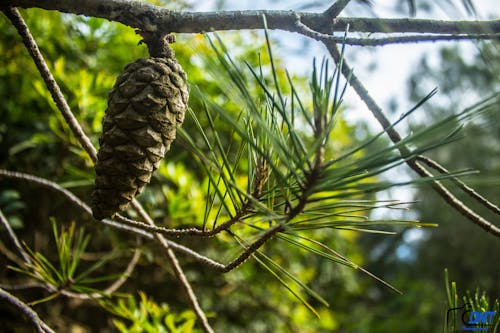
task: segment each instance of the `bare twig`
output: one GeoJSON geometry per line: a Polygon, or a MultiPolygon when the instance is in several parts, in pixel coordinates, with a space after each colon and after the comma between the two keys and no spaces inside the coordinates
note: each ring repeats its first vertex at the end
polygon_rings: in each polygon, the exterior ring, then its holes
{"type": "Polygon", "coordinates": [[[87,152],[95,163],[97,159],[97,152],[89,139],[84,132],[78,121],[71,111],[71,110],[63,95],[61,90],[49,69],[40,51],[27,26],[16,8],[7,8],[2,10],[16,28],[39,71],[55,103],[65,119],[68,125],[82,146],[87,152]]]}
{"type": "MultiPolygon", "coordinates": [[[[197,298],[178,261],[175,254],[170,246],[168,241],[160,234],[156,233],[155,237],[159,242],[166,252],[169,260],[172,264],[176,275],[183,287],[186,293],[194,311],[202,327],[205,331],[209,333],[214,332],[209,323],[204,312],[200,306],[197,298]]],[[[132,199],[132,205],[147,224],[154,226],[155,224],[151,218],[136,199],[132,199]]]]}
{"type": "MultiPolygon", "coordinates": [[[[500,215],[500,207],[497,206],[477,192],[472,188],[466,184],[456,177],[450,178],[467,194],[489,210],[498,215],[500,215]]],[[[422,162],[443,174],[449,174],[449,171],[437,162],[427,157],[423,156],[418,156],[417,160],[422,162]]]]}
{"type": "MultiPolygon", "coordinates": [[[[398,143],[401,139],[399,133],[394,129],[382,110],[368,92],[360,80],[352,71],[344,58],[343,60],[342,73],[346,78],[350,78],[349,83],[353,88],[361,99],[372,113],[394,143],[398,143]]],[[[457,198],[444,186],[438,181],[433,181],[432,185],[436,192],[451,206],[474,223],[495,236],[500,237],[500,228],[499,228],[475,212],[457,198]]],[[[407,165],[421,176],[433,178],[433,175],[423,167],[414,159],[410,159],[406,161],[407,165]]],[[[336,62],[340,61],[341,55],[335,43],[324,41],[323,42],[336,62]]],[[[399,150],[402,156],[409,156],[410,152],[406,146],[401,146],[399,150]]]]}
{"type": "MultiPolygon", "coordinates": [[[[40,185],[60,193],[63,195],[71,202],[91,216],[92,216],[91,208],[82,201],[71,192],[57,184],[53,182],[46,179],[34,176],[29,174],[0,169],[0,179],[2,177],[26,181],[40,185]]],[[[105,219],[99,222],[115,228],[135,234],[139,236],[152,239],[153,235],[139,228],[128,226],[109,219],[105,219]]]]}
{"type": "Polygon", "coordinates": [[[321,33],[310,28],[301,22],[299,15],[297,13],[295,24],[299,33],[319,41],[327,41],[331,43],[342,43],[354,46],[381,46],[393,44],[430,42],[447,41],[459,41],[482,40],[493,40],[500,39],[500,33],[472,34],[465,35],[457,34],[443,34],[421,35],[413,35],[397,36],[381,38],[346,38],[329,34],[321,33]]]}
{"type": "MultiPolygon", "coordinates": [[[[295,24],[295,13],[299,14],[306,25],[319,32],[329,34],[336,32],[344,32],[349,25],[351,32],[382,33],[411,33],[472,34],[496,33],[500,32],[500,20],[480,21],[450,21],[419,19],[344,18],[338,17],[332,20],[331,16],[324,13],[298,12],[281,10],[261,10],[202,12],[173,11],[147,3],[127,0],[109,0],[105,2],[93,0],[61,0],[57,1],[49,0],[4,0],[2,5],[27,8],[33,7],[101,18],[119,22],[125,25],[147,31],[158,30],[168,32],[191,33],[199,33],[211,31],[255,29],[263,29],[262,16],[266,16],[269,29],[278,29],[293,32],[299,32],[295,24]]],[[[339,10],[344,1],[339,1],[339,10]]]]}
{"type": "Polygon", "coordinates": [[[0,288],[7,290],[22,290],[36,288],[45,288],[45,285],[41,283],[35,282],[31,282],[27,283],[14,285],[0,284],[0,288]]]}
{"type": "Polygon", "coordinates": [[[41,320],[36,312],[31,309],[28,305],[13,295],[4,290],[5,289],[0,288],[0,298],[2,298],[18,308],[29,318],[35,327],[37,332],[42,333],[55,333],[55,331],[51,329],[48,325],[41,320]]]}
{"type": "MultiPolygon", "coordinates": [[[[43,186],[60,193],[67,197],[70,201],[82,209],[91,216],[91,209],[71,192],[63,188],[57,184],[46,179],[27,174],[0,169],[0,178],[2,177],[14,179],[31,182],[43,186]]],[[[168,231],[177,229],[168,229],[156,226],[152,226],[148,224],[119,216],[118,221],[127,221],[128,224],[134,225],[133,227],[121,224],[109,219],[105,219],[98,222],[108,225],[112,227],[132,233],[138,236],[153,239],[154,237],[148,230],[159,233],[164,232],[168,235],[168,231]]],[[[196,260],[208,266],[223,272],[228,272],[226,265],[217,262],[173,241],[166,240],[169,246],[179,252],[192,257],[196,260]]],[[[181,228],[181,233],[184,231],[181,228]]],[[[188,231],[191,229],[185,229],[188,231]]],[[[201,231],[203,230],[195,229],[201,231]]],[[[207,231],[208,233],[212,231],[207,231]]]]}
{"type": "Polygon", "coordinates": [[[14,232],[11,227],[7,219],[4,215],[1,209],[0,210],[0,223],[4,226],[7,231],[7,232],[17,251],[21,256],[26,263],[31,263],[31,260],[29,256],[23,248],[19,240],[14,232]]]}

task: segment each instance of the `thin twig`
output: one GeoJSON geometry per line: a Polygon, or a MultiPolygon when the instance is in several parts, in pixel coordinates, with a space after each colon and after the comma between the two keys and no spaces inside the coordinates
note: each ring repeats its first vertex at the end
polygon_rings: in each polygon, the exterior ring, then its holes
{"type": "MultiPolygon", "coordinates": [[[[129,262],[126,268],[120,277],[112,284],[107,288],[104,291],[105,294],[112,294],[122,286],[132,274],[141,256],[141,249],[137,246],[134,251],[134,254],[132,258],[129,262]]],[[[137,242],[140,243],[140,239],[138,237],[137,242]]]]}
{"type": "Polygon", "coordinates": [[[233,217],[211,230],[205,230],[194,227],[187,228],[183,229],[177,229],[167,228],[149,224],[131,219],[123,216],[119,214],[115,214],[115,219],[125,224],[145,230],[165,235],[172,236],[191,236],[212,237],[225,230],[226,230],[241,220],[242,214],[237,214],[233,217]]]}
{"type": "Polygon", "coordinates": [[[84,132],[78,121],[71,111],[69,106],[64,97],[60,88],[49,69],[34,39],[19,12],[16,8],[5,8],[3,11],[17,30],[23,41],[23,42],[37,67],[56,105],[61,112],[64,118],[79,142],[94,162],[97,160],[97,152],[89,139],[84,132]]]}
{"type": "MultiPolygon", "coordinates": [[[[241,265],[261,247],[269,240],[275,236],[278,233],[284,230],[282,224],[278,224],[266,230],[262,236],[254,242],[248,245],[249,246],[244,246],[245,251],[242,254],[225,266],[224,271],[228,272],[241,265]]],[[[226,231],[234,237],[238,237],[230,230],[226,231]]]]}
{"type": "MultiPolygon", "coordinates": [[[[56,183],[40,177],[29,174],[0,169],[0,179],[2,177],[26,181],[40,185],[60,193],[66,197],[69,201],[84,211],[89,215],[92,216],[92,211],[90,207],[71,192],[56,183]]],[[[128,226],[109,219],[105,219],[99,222],[124,231],[143,237],[151,239],[153,238],[152,234],[139,228],[128,226]]]]}
{"type": "Polygon", "coordinates": [[[0,288],[7,290],[23,290],[35,288],[46,288],[46,286],[44,284],[36,282],[29,282],[29,283],[13,285],[0,284],[0,288]]]}
{"type": "Polygon", "coordinates": [[[312,29],[303,23],[300,19],[299,13],[297,14],[295,24],[299,33],[319,41],[326,41],[339,44],[343,43],[347,45],[358,46],[381,46],[393,44],[416,43],[427,42],[450,41],[490,40],[496,40],[500,39],[500,33],[494,33],[472,34],[467,35],[457,34],[452,34],[412,35],[398,36],[379,38],[347,38],[319,32],[312,29]]]}
{"type": "MultiPolygon", "coordinates": [[[[130,232],[142,237],[150,238],[154,237],[149,231],[168,234],[172,232],[172,235],[199,235],[205,233],[206,236],[210,236],[215,232],[219,232],[227,227],[227,223],[233,223],[233,219],[213,230],[207,231],[192,228],[183,230],[181,229],[168,229],[145,223],[133,220],[117,215],[117,219],[122,222],[126,221],[128,225],[124,225],[108,219],[103,220],[99,222],[110,226],[116,228],[130,232]]],[[[28,174],[0,169],[0,178],[3,177],[32,182],[43,186],[61,193],[69,199],[73,203],[82,209],[91,216],[92,214],[91,210],[88,206],[72,193],[55,183],[43,178],[38,177],[28,174]]],[[[182,253],[192,257],[196,260],[206,265],[222,272],[228,272],[243,263],[249,257],[249,253],[244,252],[239,256],[226,265],[222,264],[200,254],[190,249],[172,241],[164,239],[167,245],[182,253]]]]}
{"type": "MultiPolygon", "coordinates": [[[[46,179],[27,174],[0,169],[0,178],[3,177],[26,181],[41,185],[55,191],[59,192],[68,198],[73,203],[84,210],[88,214],[91,216],[91,209],[71,192],[63,188],[57,184],[46,179]]],[[[112,220],[106,219],[97,222],[99,222],[112,227],[132,233],[138,236],[150,239],[154,238],[153,234],[147,231],[140,229],[146,226],[153,231],[157,231],[161,232],[163,230],[161,227],[151,226],[142,222],[131,220],[120,216],[119,220],[125,219],[137,226],[141,226],[139,228],[127,226],[112,220]]],[[[173,241],[167,240],[167,244],[177,251],[190,256],[196,260],[209,266],[221,271],[226,271],[225,265],[217,262],[173,241]]]]}
{"type": "MultiPolygon", "coordinates": [[[[155,237],[159,242],[166,252],[169,260],[172,264],[176,275],[183,287],[187,295],[193,309],[201,325],[205,332],[210,333],[214,332],[209,323],[203,310],[200,306],[198,300],[177,259],[175,254],[170,246],[168,241],[161,234],[155,233],[155,237]]],[[[147,224],[154,226],[155,224],[151,218],[136,199],[132,199],[132,205],[147,224]]]]}
{"type": "Polygon", "coordinates": [[[42,333],[55,333],[55,331],[51,328],[39,318],[38,314],[34,311],[25,303],[13,295],[4,290],[5,289],[0,288],[0,297],[7,301],[21,310],[31,321],[35,327],[37,332],[42,333]]]}
{"type": "MultiPolygon", "coordinates": [[[[237,218],[233,218],[214,229],[210,230],[204,230],[196,228],[178,229],[172,229],[161,227],[130,219],[117,214],[115,219],[123,223],[118,223],[109,219],[102,220],[103,223],[126,231],[134,233],[147,238],[153,238],[152,234],[145,232],[146,231],[154,232],[174,236],[201,236],[208,237],[213,236],[229,227],[240,220],[237,218]]],[[[0,178],[3,177],[26,181],[41,185],[52,190],[59,192],[65,196],[68,200],[91,216],[93,215],[90,207],[71,192],[56,183],[40,177],[29,174],[0,169],[0,178]]]]}
{"type": "Polygon", "coordinates": [[[26,263],[31,264],[31,260],[29,256],[23,248],[19,240],[14,232],[11,227],[7,219],[3,213],[1,209],[0,210],[0,221],[7,231],[7,232],[17,251],[21,256],[26,263]]]}
{"type": "MultiPolygon", "coordinates": [[[[398,132],[394,129],[382,110],[371,96],[360,80],[352,71],[345,59],[342,59],[343,63],[342,69],[342,73],[346,78],[350,78],[349,83],[353,88],[361,99],[372,113],[394,143],[401,141],[401,137],[398,132]]],[[[488,232],[500,238],[500,228],[499,228],[475,212],[457,198],[444,186],[438,181],[432,181],[432,185],[436,192],[452,207],[466,217],[471,221],[488,232]]],[[[414,159],[409,159],[405,163],[422,177],[433,177],[433,175],[423,167],[414,159]]],[[[336,44],[327,41],[323,41],[335,61],[338,62],[341,60],[341,55],[336,44]]],[[[408,148],[404,145],[398,148],[402,156],[408,156],[410,152],[408,148]]]]}
{"type": "Polygon", "coordinates": [[[202,255],[189,248],[169,240],[167,240],[168,245],[177,252],[185,254],[191,257],[201,263],[207,266],[222,272],[226,272],[226,265],[225,265],[205,256],[202,255]]]}
{"type": "MultiPolygon", "coordinates": [[[[479,203],[490,210],[495,214],[500,215],[500,207],[497,206],[477,192],[472,188],[466,184],[456,177],[450,178],[467,194],[474,199],[479,203]]],[[[437,162],[425,156],[417,156],[417,160],[423,162],[428,166],[438,171],[443,174],[449,174],[449,171],[437,162]]]]}

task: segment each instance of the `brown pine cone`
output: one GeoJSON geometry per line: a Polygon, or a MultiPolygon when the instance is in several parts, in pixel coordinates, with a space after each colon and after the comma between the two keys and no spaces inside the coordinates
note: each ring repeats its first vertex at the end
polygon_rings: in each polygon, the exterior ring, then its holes
{"type": "Polygon", "coordinates": [[[157,57],[146,59],[140,59],[126,66],[123,73],[118,77],[108,99],[108,106],[103,121],[103,131],[99,140],[100,148],[95,168],[96,172],[95,189],[92,196],[92,208],[94,217],[98,220],[112,216],[117,212],[127,207],[131,200],[142,191],[143,187],[148,184],[154,171],[158,168],[161,161],[176,136],[176,127],[182,124],[188,101],[188,91],[186,83],[186,75],[176,60],[172,51],[165,57],[157,57]]]}

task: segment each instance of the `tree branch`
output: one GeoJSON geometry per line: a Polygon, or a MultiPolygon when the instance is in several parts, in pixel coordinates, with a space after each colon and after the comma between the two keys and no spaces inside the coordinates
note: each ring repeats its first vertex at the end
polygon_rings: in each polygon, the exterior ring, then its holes
{"type": "MultiPolygon", "coordinates": [[[[74,204],[83,209],[90,217],[92,214],[91,209],[71,192],[63,188],[57,184],[46,179],[27,174],[0,169],[0,178],[4,177],[14,179],[31,182],[48,188],[62,194],[74,204]]],[[[161,233],[169,234],[171,230],[175,231],[177,229],[168,229],[129,219],[121,216],[117,216],[118,220],[134,226],[123,225],[107,218],[98,222],[135,234],[138,236],[153,239],[154,235],[145,230],[161,233]]],[[[225,265],[198,253],[189,248],[172,241],[166,240],[168,246],[179,252],[189,256],[206,265],[222,272],[229,272],[228,265],[235,267],[233,261],[238,261],[242,262],[240,257],[235,259],[227,265],[225,265]]],[[[203,233],[203,230],[191,228],[184,230],[178,230],[181,234],[186,234],[191,235],[192,229],[197,231],[195,234],[203,233]]],[[[178,237],[179,233],[173,233],[178,237]]],[[[211,231],[206,232],[211,234],[211,231]]]]}
{"type": "Polygon", "coordinates": [[[12,229],[7,219],[3,213],[1,209],[0,210],[0,222],[4,227],[7,231],[9,237],[13,243],[17,251],[21,256],[25,263],[32,264],[31,260],[29,256],[23,248],[18,238],[12,229]]]}
{"type": "MultiPolygon", "coordinates": [[[[205,332],[210,333],[214,332],[209,323],[203,310],[200,306],[197,298],[178,261],[176,256],[167,240],[161,234],[155,233],[154,236],[165,250],[168,258],[172,265],[175,273],[186,293],[193,309],[201,325],[205,332]]],[[[136,199],[133,199],[131,204],[148,225],[155,226],[154,222],[136,199]]]]}
{"type": "Polygon", "coordinates": [[[0,298],[4,299],[21,310],[31,321],[35,327],[37,332],[42,333],[55,333],[55,331],[51,329],[48,325],[41,320],[36,312],[31,309],[28,305],[13,295],[4,290],[0,288],[0,298]]]}
{"type": "MultiPolygon", "coordinates": [[[[357,76],[353,74],[351,69],[344,59],[342,59],[343,63],[341,70],[345,78],[350,78],[349,83],[389,136],[392,142],[397,143],[402,140],[398,132],[394,129],[381,108],[371,96],[357,76]]],[[[444,186],[438,181],[433,181],[432,185],[436,192],[453,208],[474,223],[488,232],[500,238],[500,228],[499,228],[479,215],[457,198],[444,186]]],[[[419,164],[415,158],[406,161],[407,165],[422,177],[434,177],[431,173],[419,164]]],[[[333,58],[338,63],[341,59],[341,55],[336,44],[327,41],[323,41],[333,58]]],[[[399,149],[402,156],[409,156],[410,152],[406,146],[401,146],[399,149]]]]}
{"type": "Polygon", "coordinates": [[[160,30],[166,32],[193,33],[226,30],[263,29],[262,15],[266,15],[268,29],[278,29],[293,32],[299,32],[295,24],[296,14],[300,15],[304,23],[312,29],[321,33],[330,34],[334,32],[344,32],[348,25],[351,32],[377,33],[429,33],[452,34],[488,34],[500,32],[500,20],[478,21],[451,21],[420,19],[347,18],[337,18],[333,19],[329,13],[317,13],[276,10],[257,10],[205,12],[173,11],[147,3],[127,0],[82,0],[78,1],[70,0],[3,0],[3,6],[11,6],[29,8],[33,7],[101,18],[118,22],[131,27],[146,30],[160,30]]]}
{"type": "MultiPolygon", "coordinates": [[[[482,205],[487,208],[495,214],[500,215],[500,207],[494,204],[459,179],[453,176],[452,179],[459,187],[463,191],[482,205]]],[[[418,156],[417,160],[424,163],[428,166],[434,169],[443,174],[449,174],[449,171],[441,165],[435,161],[427,157],[423,156],[418,156]]]]}
{"type": "MultiPolygon", "coordinates": [[[[67,198],[70,202],[79,207],[88,214],[92,216],[91,208],[82,201],[71,192],[57,184],[46,179],[34,176],[29,174],[0,169],[0,178],[4,177],[14,179],[26,181],[40,185],[49,189],[60,193],[67,198]]],[[[133,227],[126,225],[121,224],[109,219],[105,219],[99,222],[124,231],[143,237],[152,239],[153,235],[139,228],[133,227]]]]}
{"type": "MultiPolygon", "coordinates": [[[[92,213],[90,208],[72,193],[57,184],[46,179],[27,174],[0,169],[0,178],[4,177],[14,179],[31,182],[48,188],[62,194],[73,203],[84,210],[90,217],[92,213]]],[[[99,222],[121,230],[125,230],[138,236],[150,239],[154,238],[153,234],[143,230],[144,226],[149,226],[150,229],[157,232],[163,229],[170,230],[162,227],[152,227],[145,223],[140,222],[128,219],[126,220],[134,222],[138,227],[130,227],[126,225],[123,225],[112,220],[107,219],[99,221],[99,222]]],[[[173,241],[167,240],[168,245],[178,252],[185,254],[206,265],[223,272],[227,271],[226,265],[217,262],[173,241]]],[[[121,216],[118,220],[127,219],[121,216]]],[[[37,287],[43,287],[45,286],[37,285],[37,287]]]]}
{"type": "Polygon", "coordinates": [[[485,40],[500,39],[500,33],[484,34],[473,34],[463,35],[451,34],[413,35],[398,36],[379,38],[354,38],[348,37],[346,38],[334,35],[321,33],[313,30],[301,22],[300,16],[297,13],[295,24],[299,33],[319,41],[326,41],[336,43],[342,43],[354,46],[382,46],[392,44],[414,43],[443,41],[478,40],[485,40]]]}

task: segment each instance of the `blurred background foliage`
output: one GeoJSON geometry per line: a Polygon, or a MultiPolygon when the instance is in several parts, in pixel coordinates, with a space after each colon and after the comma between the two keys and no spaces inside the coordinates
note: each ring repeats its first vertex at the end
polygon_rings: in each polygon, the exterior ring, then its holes
{"type": "MultiPolygon", "coordinates": [[[[493,296],[500,295],[500,272],[494,258],[500,257],[499,242],[450,209],[427,187],[412,189],[418,203],[412,207],[421,220],[439,223],[439,227],[421,231],[415,239],[413,229],[405,229],[391,236],[338,231],[318,238],[404,292],[400,296],[374,280],[348,267],[334,264],[283,242],[272,242],[266,246],[266,254],[288,254],[273,257],[330,302],[329,308],[310,300],[320,314],[319,320],[253,260],[225,275],[183,257],[183,264],[204,309],[208,309],[216,330],[222,332],[427,332],[441,330],[443,314],[447,308],[443,269],[448,266],[451,276],[463,290],[481,288],[493,296]],[[400,255],[405,248],[412,256],[400,255]]],[[[4,16],[0,17],[0,168],[30,173],[56,181],[89,203],[94,176],[92,163],[62,119],[16,32],[4,16]]],[[[147,55],[145,47],[137,45],[141,38],[129,28],[102,20],[32,9],[22,12],[70,106],[96,146],[108,92],[125,64],[147,55]]],[[[61,297],[34,306],[39,315],[59,332],[159,332],[150,328],[161,322],[166,332],[198,332],[193,328],[194,316],[180,286],[158,247],[146,242],[142,246],[144,255],[131,278],[120,291],[123,296],[99,304],[61,297]]],[[[86,232],[93,236],[80,260],[89,267],[109,252],[115,253],[116,258],[95,270],[98,274],[119,274],[131,256],[136,241],[132,236],[98,225],[61,197],[32,184],[0,179],[0,206],[18,235],[32,249],[53,260],[57,257],[50,219],[61,225],[85,225],[86,232]]],[[[464,50],[460,46],[442,47],[439,65],[431,65],[425,58],[409,83],[410,99],[417,102],[429,92],[418,90],[427,81],[441,89],[439,100],[424,104],[426,119],[411,124],[416,129],[472,104],[465,96],[487,96],[499,89],[500,63],[498,42],[482,42],[474,50],[476,57],[463,58],[464,50]]],[[[202,224],[206,179],[182,143],[176,141],[149,186],[139,198],[158,224],[173,227],[202,224]]],[[[500,122],[497,114],[490,113],[491,119],[480,119],[466,127],[466,136],[462,141],[439,149],[432,156],[452,170],[468,167],[480,170],[484,175],[475,187],[494,201],[500,198],[498,179],[500,172],[500,122]]],[[[190,81],[202,89],[204,94],[230,112],[238,113],[238,106],[228,99],[210,74],[211,48],[202,35],[181,35],[173,48],[190,81]]],[[[259,56],[266,44],[261,34],[245,32],[220,34],[236,61],[247,61],[253,68],[270,60],[259,56]]],[[[189,237],[180,241],[210,257],[226,262],[234,256],[234,248],[224,241],[189,237]]],[[[363,124],[349,124],[339,118],[332,149],[343,150],[370,136],[363,124]]],[[[31,328],[17,312],[4,304],[0,304],[0,318],[6,332],[30,332],[31,328]]],[[[8,238],[2,232],[0,240],[0,266],[15,265],[8,238]]],[[[0,278],[4,284],[23,284],[26,277],[13,270],[1,269],[0,278]]],[[[25,300],[34,301],[45,298],[48,294],[40,289],[27,289],[19,293],[25,300]]],[[[193,95],[189,105],[195,112],[202,109],[202,102],[193,95]]],[[[307,88],[307,77],[293,77],[295,86],[307,88]]],[[[233,131],[229,125],[218,133],[222,138],[230,139],[233,131]]],[[[167,6],[176,9],[187,8],[185,3],[168,1],[167,6]]],[[[184,126],[186,132],[195,132],[194,123],[188,117],[184,126]]]]}

